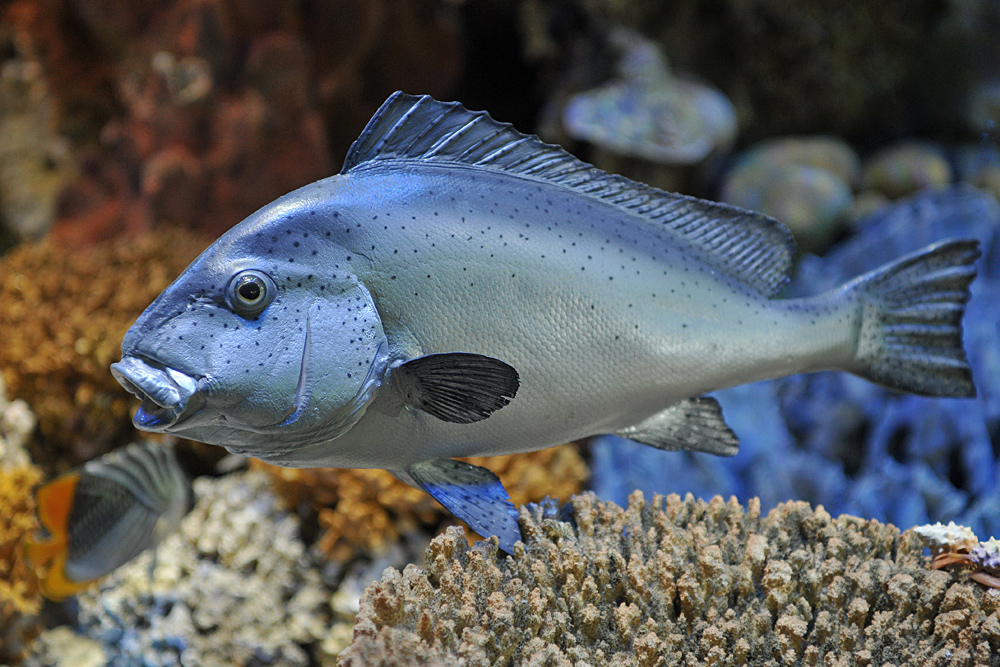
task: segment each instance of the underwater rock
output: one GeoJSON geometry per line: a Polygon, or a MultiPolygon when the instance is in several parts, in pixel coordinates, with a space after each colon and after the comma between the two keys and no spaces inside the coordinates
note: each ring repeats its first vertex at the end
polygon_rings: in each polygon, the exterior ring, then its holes
{"type": "Polygon", "coordinates": [[[0,546],[0,662],[17,660],[23,655],[28,641],[41,630],[41,624],[37,616],[43,604],[38,579],[25,560],[23,552],[25,540],[39,530],[32,488],[42,480],[42,473],[37,467],[25,464],[9,465],[0,460],[0,546]]]}
{"type": "Polygon", "coordinates": [[[947,157],[941,149],[927,142],[911,141],[884,148],[871,157],[865,165],[862,174],[862,187],[877,190],[892,199],[914,194],[926,189],[938,189],[943,188],[952,182],[952,172],[947,157]]]}
{"type": "Polygon", "coordinates": [[[792,295],[814,294],[832,288],[883,263],[945,238],[979,238],[984,250],[964,321],[964,338],[979,395],[975,400],[931,399],[892,392],[845,373],[819,373],[737,387],[716,393],[726,419],[741,441],[739,454],[728,459],[690,452],[663,452],[612,436],[598,438],[592,448],[592,488],[600,497],[623,504],[633,488],[652,493],[692,493],[703,498],[717,494],[734,495],[742,501],[759,496],[765,511],[780,502],[795,498],[826,507],[833,514],[847,513],[904,526],[953,521],[968,525],[979,535],[1000,535],[1000,464],[994,443],[1000,432],[1000,296],[1000,206],[994,197],[963,186],[895,203],[860,223],[858,235],[833,248],[824,258],[804,257],[790,287],[792,295]]]}
{"type": "MultiPolygon", "coordinates": [[[[270,490],[267,476],[254,471],[217,479],[195,479],[196,506],[183,522],[180,531],[166,539],[157,550],[156,567],[150,580],[151,553],[145,553],[110,576],[97,591],[80,594],[77,626],[84,635],[101,643],[111,666],[122,667],[139,664],[150,666],[195,665],[202,667],[245,665],[309,666],[308,647],[322,637],[328,628],[330,594],[299,536],[299,519],[282,509],[280,501],[270,490]]],[[[49,664],[40,646],[37,664],[49,664]]]]}
{"type": "MultiPolygon", "coordinates": [[[[423,527],[432,527],[452,516],[424,492],[404,484],[384,470],[318,468],[304,469],[282,468],[251,459],[251,467],[264,470],[271,476],[277,491],[292,510],[306,504],[318,511],[318,522],[322,532],[316,544],[318,551],[332,561],[344,561],[360,553],[370,557],[383,552],[402,535],[423,527]]],[[[461,460],[490,469],[498,475],[516,505],[539,501],[546,495],[566,499],[581,490],[589,472],[575,445],[562,446],[519,455],[465,458],[461,460]]]]}
{"type": "Polygon", "coordinates": [[[852,203],[851,185],[857,178],[861,165],[854,151],[841,140],[831,137],[789,137],[760,142],[741,156],[725,178],[720,195],[721,201],[761,212],[776,218],[789,227],[802,251],[815,252],[824,249],[841,230],[852,203]]]}
{"type": "Polygon", "coordinates": [[[637,491],[624,510],[587,493],[572,499],[573,522],[548,518],[545,506],[522,507],[521,519],[527,543],[500,561],[493,539],[468,549],[460,531],[454,528],[431,541],[424,568],[389,569],[364,594],[352,644],[341,656],[340,665],[530,664],[648,666],[667,664],[844,664],[936,664],[944,653],[953,665],[986,665],[1000,650],[1000,595],[958,574],[927,570],[921,540],[912,532],[850,516],[833,517],[802,502],[784,503],[762,518],[759,501],[751,500],[746,510],[734,501],[655,496],[648,504],[637,491]]]}
{"type": "Polygon", "coordinates": [[[38,417],[41,450],[36,452],[36,462],[52,471],[61,471],[108,451],[113,444],[123,444],[134,436],[130,421],[132,397],[112,378],[107,367],[119,358],[122,335],[139,313],[208,245],[208,241],[187,231],[163,229],[149,233],[121,238],[81,248],[64,245],[50,239],[20,246],[0,259],[4,279],[0,284],[0,364],[9,394],[27,401],[38,417]]]}
{"type": "Polygon", "coordinates": [[[711,152],[730,148],[737,134],[736,115],[729,100],[717,89],[689,78],[672,75],[658,46],[634,33],[622,30],[612,34],[612,41],[625,51],[618,64],[618,78],[596,89],[574,95],[566,104],[562,117],[567,133],[575,139],[590,142],[602,150],[624,156],[637,157],[663,164],[690,164],[703,161],[711,152]]]}

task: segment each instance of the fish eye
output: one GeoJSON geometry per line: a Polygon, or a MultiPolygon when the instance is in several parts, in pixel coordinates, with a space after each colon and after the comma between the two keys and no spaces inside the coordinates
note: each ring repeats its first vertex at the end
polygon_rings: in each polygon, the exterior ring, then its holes
{"type": "Polygon", "coordinates": [[[245,317],[252,317],[262,312],[273,299],[276,293],[276,287],[268,276],[256,270],[246,270],[238,273],[231,279],[227,292],[227,301],[236,313],[245,317]]]}

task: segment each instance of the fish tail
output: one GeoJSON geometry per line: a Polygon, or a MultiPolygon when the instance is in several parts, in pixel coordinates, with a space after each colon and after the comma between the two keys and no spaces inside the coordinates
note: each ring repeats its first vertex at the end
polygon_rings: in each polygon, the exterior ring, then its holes
{"type": "Polygon", "coordinates": [[[977,395],[962,341],[962,318],[970,295],[968,287],[977,272],[974,263],[982,254],[977,240],[944,240],[861,276],[844,287],[859,301],[860,321],[854,362],[849,370],[862,377],[892,389],[933,397],[973,397],[977,395]]]}

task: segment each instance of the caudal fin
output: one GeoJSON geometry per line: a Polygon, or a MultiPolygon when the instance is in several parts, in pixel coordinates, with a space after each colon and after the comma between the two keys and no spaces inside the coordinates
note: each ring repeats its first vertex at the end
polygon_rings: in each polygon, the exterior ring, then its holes
{"type": "Polygon", "coordinates": [[[848,284],[847,289],[856,293],[861,305],[861,323],[853,372],[869,380],[893,389],[926,396],[943,397],[975,397],[976,390],[962,343],[961,322],[969,296],[968,286],[976,275],[975,261],[981,256],[978,240],[947,240],[939,242],[860,277],[848,284]]]}

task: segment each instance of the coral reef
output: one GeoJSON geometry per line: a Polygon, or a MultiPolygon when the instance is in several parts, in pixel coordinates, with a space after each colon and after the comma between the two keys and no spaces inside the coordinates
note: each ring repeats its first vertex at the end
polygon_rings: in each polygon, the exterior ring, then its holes
{"type": "MultiPolygon", "coordinates": [[[[382,552],[403,533],[411,532],[420,526],[432,527],[451,516],[424,492],[404,484],[384,470],[318,468],[314,469],[278,468],[253,459],[252,467],[265,470],[272,476],[277,490],[292,509],[307,505],[318,510],[318,521],[322,532],[317,543],[318,550],[333,561],[343,561],[358,553],[372,556],[382,552]]],[[[573,444],[526,454],[462,459],[476,465],[485,467],[497,473],[516,505],[542,500],[545,495],[565,499],[580,491],[589,471],[573,444]]]]}
{"type": "MultiPolygon", "coordinates": [[[[147,665],[198,665],[202,667],[269,664],[291,667],[311,664],[307,650],[328,628],[330,595],[299,536],[299,520],[281,508],[279,499],[268,490],[268,477],[253,471],[218,479],[200,478],[195,481],[196,506],[183,522],[180,531],[165,540],[158,549],[155,569],[150,580],[150,553],[144,554],[111,575],[97,591],[80,595],[77,625],[82,634],[101,643],[110,666],[147,665]]],[[[55,663],[43,645],[36,645],[36,654],[25,663],[29,667],[55,663]]]]}
{"type": "Polygon", "coordinates": [[[131,437],[130,416],[133,399],[112,377],[107,367],[120,356],[120,341],[130,323],[209,242],[189,232],[164,229],[140,235],[128,236],[80,249],[48,239],[19,247],[0,260],[4,277],[0,289],[0,366],[10,395],[26,400],[38,416],[42,451],[37,452],[35,462],[61,471],[108,451],[113,444],[124,444],[131,437]]]}
{"type": "Polygon", "coordinates": [[[913,532],[901,533],[895,527],[848,516],[836,518],[803,502],[785,503],[761,518],[759,501],[751,501],[745,511],[735,500],[656,497],[649,504],[636,492],[625,510],[587,494],[572,499],[573,524],[552,517],[553,505],[521,509],[526,545],[511,557],[497,561],[496,545],[484,542],[469,550],[460,531],[453,528],[430,543],[425,571],[411,565],[402,572],[390,569],[364,593],[352,644],[340,657],[340,665],[575,664],[636,666],[679,664],[740,665],[788,665],[947,664],[961,666],[994,664],[1000,648],[1000,596],[961,577],[925,568],[922,544],[913,532]]]}
{"type": "Polygon", "coordinates": [[[726,419],[741,440],[739,455],[727,459],[692,453],[666,453],[616,438],[601,438],[592,448],[593,489],[600,497],[623,504],[634,488],[648,493],[692,492],[697,496],[734,495],[744,502],[758,495],[765,510],[792,498],[825,506],[832,514],[848,513],[905,527],[950,520],[967,525],[980,535],[1000,535],[1000,462],[995,444],[1000,436],[1000,334],[997,304],[1000,299],[1000,207],[994,197],[960,186],[897,203],[861,223],[859,235],[832,249],[825,258],[805,257],[792,284],[793,294],[816,293],[835,287],[850,278],[942,238],[980,238],[984,250],[964,321],[964,340],[980,396],[973,400],[931,399],[892,392],[845,373],[816,373],[716,392],[726,419]]]}
{"type": "Polygon", "coordinates": [[[32,493],[32,488],[42,479],[41,471],[37,467],[21,464],[9,465],[0,460],[0,560],[0,661],[15,660],[23,654],[26,641],[41,630],[37,615],[41,609],[42,601],[38,580],[34,573],[24,560],[23,549],[25,539],[39,530],[32,493]]]}
{"type": "Polygon", "coordinates": [[[389,93],[400,88],[442,96],[456,81],[462,66],[462,45],[451,4],[442,0],[354,0],[332,3],[257,3],[234,0],[170,0],[110,7],[100,0],[17,0],[7,14],[18,40],[36,54],[61,112],[64,133],[71,135],[82,176],[62,195],[57,230],[82,244],[155,223],[167,222],[218,234],[264,204],[297,187],[331,174],[368,118],[389,93]]]}

